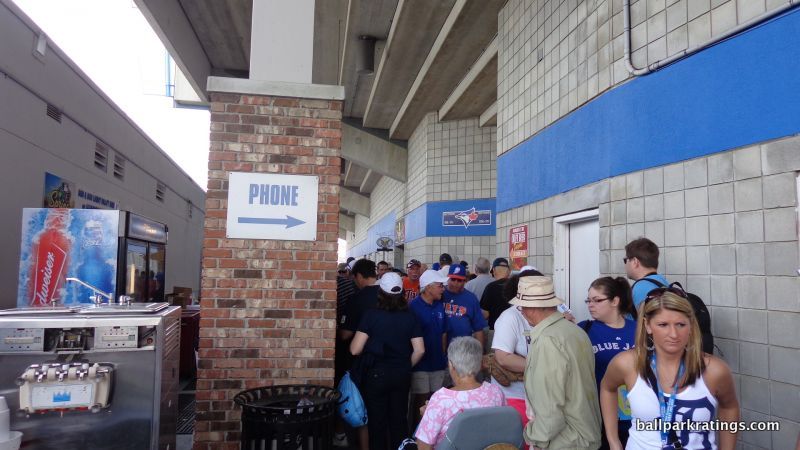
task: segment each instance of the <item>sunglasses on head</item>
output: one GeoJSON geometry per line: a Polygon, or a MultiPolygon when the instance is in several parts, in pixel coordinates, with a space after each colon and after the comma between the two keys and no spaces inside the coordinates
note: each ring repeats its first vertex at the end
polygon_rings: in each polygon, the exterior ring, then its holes
{"type": "Polygon", "coordinates": [[[663,293],[669,292],[679,296],[685,299],[689,299],[687,293],[682,289],[673,285],[672,287],[662,287],[656,288],[650,291],[647,295],[644,301],[645,303],[651,300],[660,298],[665,294],[663,293]]]}

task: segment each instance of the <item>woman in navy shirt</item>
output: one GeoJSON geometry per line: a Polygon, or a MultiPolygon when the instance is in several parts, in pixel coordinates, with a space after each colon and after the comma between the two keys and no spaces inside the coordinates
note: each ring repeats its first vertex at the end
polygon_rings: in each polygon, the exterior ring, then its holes
{"type": "MultiPolygon", "coordinates": [[[[595,356],[595,373],[598,390],[602,379],[612,358],[619,353],[633,347],[635,342],[636,322],[628,317],[635,317],[636,313],[632,300],[630,284],[624,277],[601,277],[592,282],[588,291],[588,296],[585,301],[593,320],[584,321],[577,324],[586,331],[590,339],[595,356]]],[[[624,447],[631,424],[630,408],[627,402],[627,391],[623,385],[618,392],[619,437],[624,447]]],[[[601,449],[608,449],[608,443],[603,429],[601,449]]]]}
{"type": "Polygon", "coordinates": [[[415,315],[410,311],[402,293],[402,281],[399,275],[390,271],[381,277],[379,284],[377,307],[365,311],[350,346],[351,353],[370,360],[369,366],[359,387],[367,409],[368,418],[369,448],[373,450],[393,449],[398,447],[408,431],[407,416],[411,369],[422,357],[425,351],[421,327],[415,315]]]}

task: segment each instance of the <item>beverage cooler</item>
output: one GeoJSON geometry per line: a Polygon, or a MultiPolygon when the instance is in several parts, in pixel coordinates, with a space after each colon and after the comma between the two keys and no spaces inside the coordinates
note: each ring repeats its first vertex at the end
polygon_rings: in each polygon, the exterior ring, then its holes
{"type": "Polygon", "coordinates": [[[113,210],[26,208],[23,212],[19,279],[17,303],[18,307],[31,307],[80,304],[85,303],[115,303],[119,295],[130,296],[133,302],[159,302],[164,300],[166,246],[168,234],[166,225],[130,212],[113,210]]]}

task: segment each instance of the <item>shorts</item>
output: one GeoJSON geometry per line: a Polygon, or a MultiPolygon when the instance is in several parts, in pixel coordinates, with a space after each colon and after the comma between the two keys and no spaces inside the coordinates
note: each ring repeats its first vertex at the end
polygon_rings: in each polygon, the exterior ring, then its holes
{"type": "Polygon", "coordinates": [[[416,371],[411,373],[411,385],[410,390],[411,394],[427,394],[435,392],[442,387],[443,379],[444,381],[445,370],[440,370],[436,371],[416,371]]]}

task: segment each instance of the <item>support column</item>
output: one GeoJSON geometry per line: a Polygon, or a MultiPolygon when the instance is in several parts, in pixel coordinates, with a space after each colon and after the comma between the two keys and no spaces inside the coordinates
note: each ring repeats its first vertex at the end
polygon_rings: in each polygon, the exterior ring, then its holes
{"type": "Polygon", "coordinates": [[[194,449],[239,449],[241,411],[233,405],[233,396],[244,389],[277,384],[318,384],[332,386],[334,374],[337,239],[339,232],[339,190],[341,157],[341,127],[343,88],[327,86],[279,86],[246,80],[212,79],[208,79],[211,104],[211,142],[203,256],[199,365],[197,387],[197,417],[194,439],[194,449]],[[248,172],[313,175],[319,176],[317,241],[294,241],[227,239],[225,230],[227,210],[228,180],[230,172],[248,172]],[[299,98],[295,92],[314,92],[318,98],[299,98]]]}

